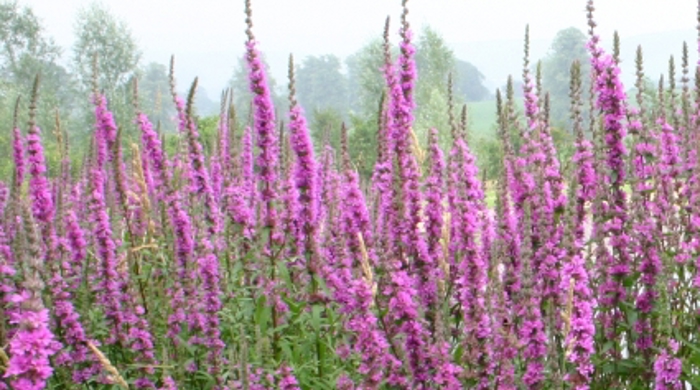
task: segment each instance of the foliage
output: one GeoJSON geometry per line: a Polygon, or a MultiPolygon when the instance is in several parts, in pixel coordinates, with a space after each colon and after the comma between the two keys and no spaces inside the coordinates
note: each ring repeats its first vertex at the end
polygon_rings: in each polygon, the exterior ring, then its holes
{"type": "Polygon", "coordinates": [[[105,90],[109,93],[126,85],[136,72],[141,58],[141,53],[133,36],[126,22],[117,18],[102,4],[94,2],[79,12],[75,28],[76,32],[76,41],[73,48],[73,67],[83,91],[91,91],[93,87],[93,63],[97,61],[98,81],[98,89],[105,90]]]}
{"type": "MultiPolygon", "coordinates": [[[[551,112],[552,123],[559,127],[570,124],[568,103],[570,72],[571,64],[577,60],[582,66],[582,74],[590,74],[589,56],[586,49],[586,37],[579,29],[572,27],[559,31],[553,41],[549,53],[543,61],[542,66],[543,88],[550,93],[552,99],[551,112]]],[[[590,80],[586,76],[583,80],[583,91],[588,91],[590,87],[590,80]]],[[[586,112],[583,117],[588,117],[586,112]]]]}

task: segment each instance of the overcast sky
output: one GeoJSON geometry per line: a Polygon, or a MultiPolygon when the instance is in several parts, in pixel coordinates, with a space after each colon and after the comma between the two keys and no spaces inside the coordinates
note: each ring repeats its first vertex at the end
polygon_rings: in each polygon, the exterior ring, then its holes
{"type": "MultiPolygon", "coordinates": [[[[475,63],[493,85],[499,86],[506,72],[518,74],[522,56],[520,50],[509,49],[522,41],[525,25],[530,24],[534,58],[544,55],[557,31],[573,26],[586,31],[585,0],[507,0],[485,1],[451,0],[410,0],[409,20],[416,29],[426,23],[440,32],[460,58],[475,63]]],[[[171,54],[175,54],[177,73],[181,86],[188,84],[195,75],[212,96],[216,96],[230,77],[235,60],[242,53],[245,36],[243,0],[102,0],[113,13],[128,23],[144,54],[144,60],[167,63],[171,54]]],[[[386,16],[391,15],[393,22],[393,41],[397,41],[398,21],[401,11],[400,0],[253,0],[254,31],[273,68],[273,75],[279,78],[286,73],[285,59],[291,51],[297,58],[330,53],[344,58],[381,33],[386,16]]],[[[680,50],[681,41],[666,42],[667,37],[691,41],[693,60],[697,57],[695,53],[697,2],[689,0],[597,0],[596,5],[597,30],[608,45],[615,28],[621,33],[624,53],[633,51],[637,39],[657,41],[655,45],[669,52],[662,57],[680,50]]],[[[43,22],[48,32],[65,49],[64,60],[68,60],[73,42],[75,18],[80,8],[88,5],[93,0],[18,0],[20,4],[31,6],[43,22]]],[[[633,58],[626,58],[627,64],[633,64],[633,58]]]]}

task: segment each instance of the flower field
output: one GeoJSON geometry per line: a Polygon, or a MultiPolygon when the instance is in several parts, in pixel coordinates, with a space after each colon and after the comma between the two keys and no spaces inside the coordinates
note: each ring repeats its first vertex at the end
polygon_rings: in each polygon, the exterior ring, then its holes
{"type": "MultiPolygon", "coordinates": [[[[637,81],[631,94],[621,83],[618,46],[606,53],[595,30],[593,0],[588,1],[590,74],[576,61],[571,66],[569,131],[575,140],[572,160],[560,162],[549,121],[550,98],[529,63],[527,34],[522,78],[524,111],[516,99],[511,78],[505,91],[497,91],[497,133],[503,153],[503,168],[497,181],[483,182],[468,142],[468,112],[447,104],[450,127],[415,131],[416,52],[406,0],[397,27],[387,19],[384,34],[384,94],[377,108],[376,163],[370,179],[360,176],[350,156],[345,125],[341,130],[341,148],[313,144],[306,115],[295,94],[294,62],[290,56],[289,112],[277,112],[258,40],[254,36],[251,3],[246,0],[246,59],[251,98],[249,119],[237,116],[231,93],[225,92],[211,153],[204,147],[193,106],[197,79],[186,97],[177,95],[171,64],[172,103],[177,110],[177,145],[166,149],[163,135],[139,107],[138,83],[134,83],[134,122],[139,132],[139,142],[126,142],[106,94],[96,88],[89,98],[94,110],[94,126],[82,162],[70,158],[70,146],[58,120],[53,137],[35,121],[42,90],[38,76],[28,102],[29,124],[15,122],[12,129],[13,173],[0,186],[0,389],[660,389],[700,388],[700,66],[688,63],[688,45],[684,45],[678,72],[672,65],[656,91],[647,91],[641,47],[636,58],[637,81]],[[54,143],[62,158],[58,166],[49,167],[44,149],[54,143]],[[392,55],[392,33],[398,31],[399,55],[392,55]],[[449,139],[450,148],[443,150],[438,135],[449,139]]],[[[18,97],[14,118],[25,109],[18,97]]]]}

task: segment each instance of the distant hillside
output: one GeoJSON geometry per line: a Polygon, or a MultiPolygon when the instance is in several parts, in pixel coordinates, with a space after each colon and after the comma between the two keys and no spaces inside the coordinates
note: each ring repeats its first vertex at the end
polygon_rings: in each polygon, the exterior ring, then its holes
{"type": "MultiPolygon", "coordinates": [[[[645,34],[621,38],[621,64],[624,84],[630,88],[634,82],[634,62],[637,45],[642,45],[645,62],[645,73],[653,79],[657,79],[661,73],[667,74],[669,56],[674,55],[678,69],[677,73],[680,77],[680,60],[683,41],[688,42],[691,66],[697,62],[697,32],[693,29],[684,29],[651,34],[645,34]]],[[[522,40],[495,40],[491,41],[449,43],[457,57],[473,63],[486,77],[487,86],[493,90],[503,85],[509,74],[519,79],[522,72],[522,58],[523,44],[522,40]]],[[[533,63],[546,56],[552,40],[535,40],[531,42],[531,57],[533,63]]],[[[609,47],[613,39],[604,39],[604,44],[609,47]]],[[[691,77],[695,71],[691,71],[691,77]]]]}

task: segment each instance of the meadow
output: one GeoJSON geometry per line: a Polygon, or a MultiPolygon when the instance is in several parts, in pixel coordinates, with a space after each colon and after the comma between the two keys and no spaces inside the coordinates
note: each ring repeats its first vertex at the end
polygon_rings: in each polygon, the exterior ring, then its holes
{"type": "Polygon", "coordinates": [[[288,112],[276,114],[249,1],[245,5],[247,75],[252,96],[250,118],[240,118],[229,92],[225,93],[215,133],[204,140],[194,108],[197,79],[186,96],[178,95],[171,69],[172,102],[177,111],[175,144],[165,148],[164,135],[140,108],[138,83],[134,82],[134,117],[139,139],[128,143],[104,93],[97,88],[86,98],[93,105],[94,125],[82,160],[71,159],[71,145],[58,120],[54,129],[40,129],[36,121],[42,86],[38,75],[25,108],[18,98],[11,132],[13,171],[0,185],[0,389],[582,389],[700,389],[700,160],[700,64],[690,64],[686,44],[678,67],[651,92],[647,89],[641,48],[636,59],[637,81],[629,97],[621,81],[617,46],[608,54],[595,30],[593,0],[588,0],[590,75],[575,61],[570,68],[570,154],[558,153],[549,116],[550,99],[530,65],[526,37],[522,79],[523,99],[517,98],[512,87],[496,92],[495,101],[467,105],[468,120],[449,102],[445,109],[449,127],[427,130],[428,140],[418,140],[414,128],[416,64],[407,0],[399,23],[387,20],[384,36],[384,97],[378,107],[376,162],[370,178],[360,176],[348,151],[347,130],[340,127],[340,148],[313,144],[305,112],[297,100],[293,60],[290,56],[288,112]],[[469,140],[488,134],[495,129],[502,158],[498,179],[483,182],[469,140]],[[57,149],[61,161],[48,167],[45,148],[57,149]],[[397,31],[400,51],[392,56],[392,34],[397,31]],[[450,141],[447,150],[440,147],[439,135],[450,141]],[[590,91],[583,89],[584,79],[592,79],[590,91]],[[29,123],[18,122],[26,108],[29,123]]]}

